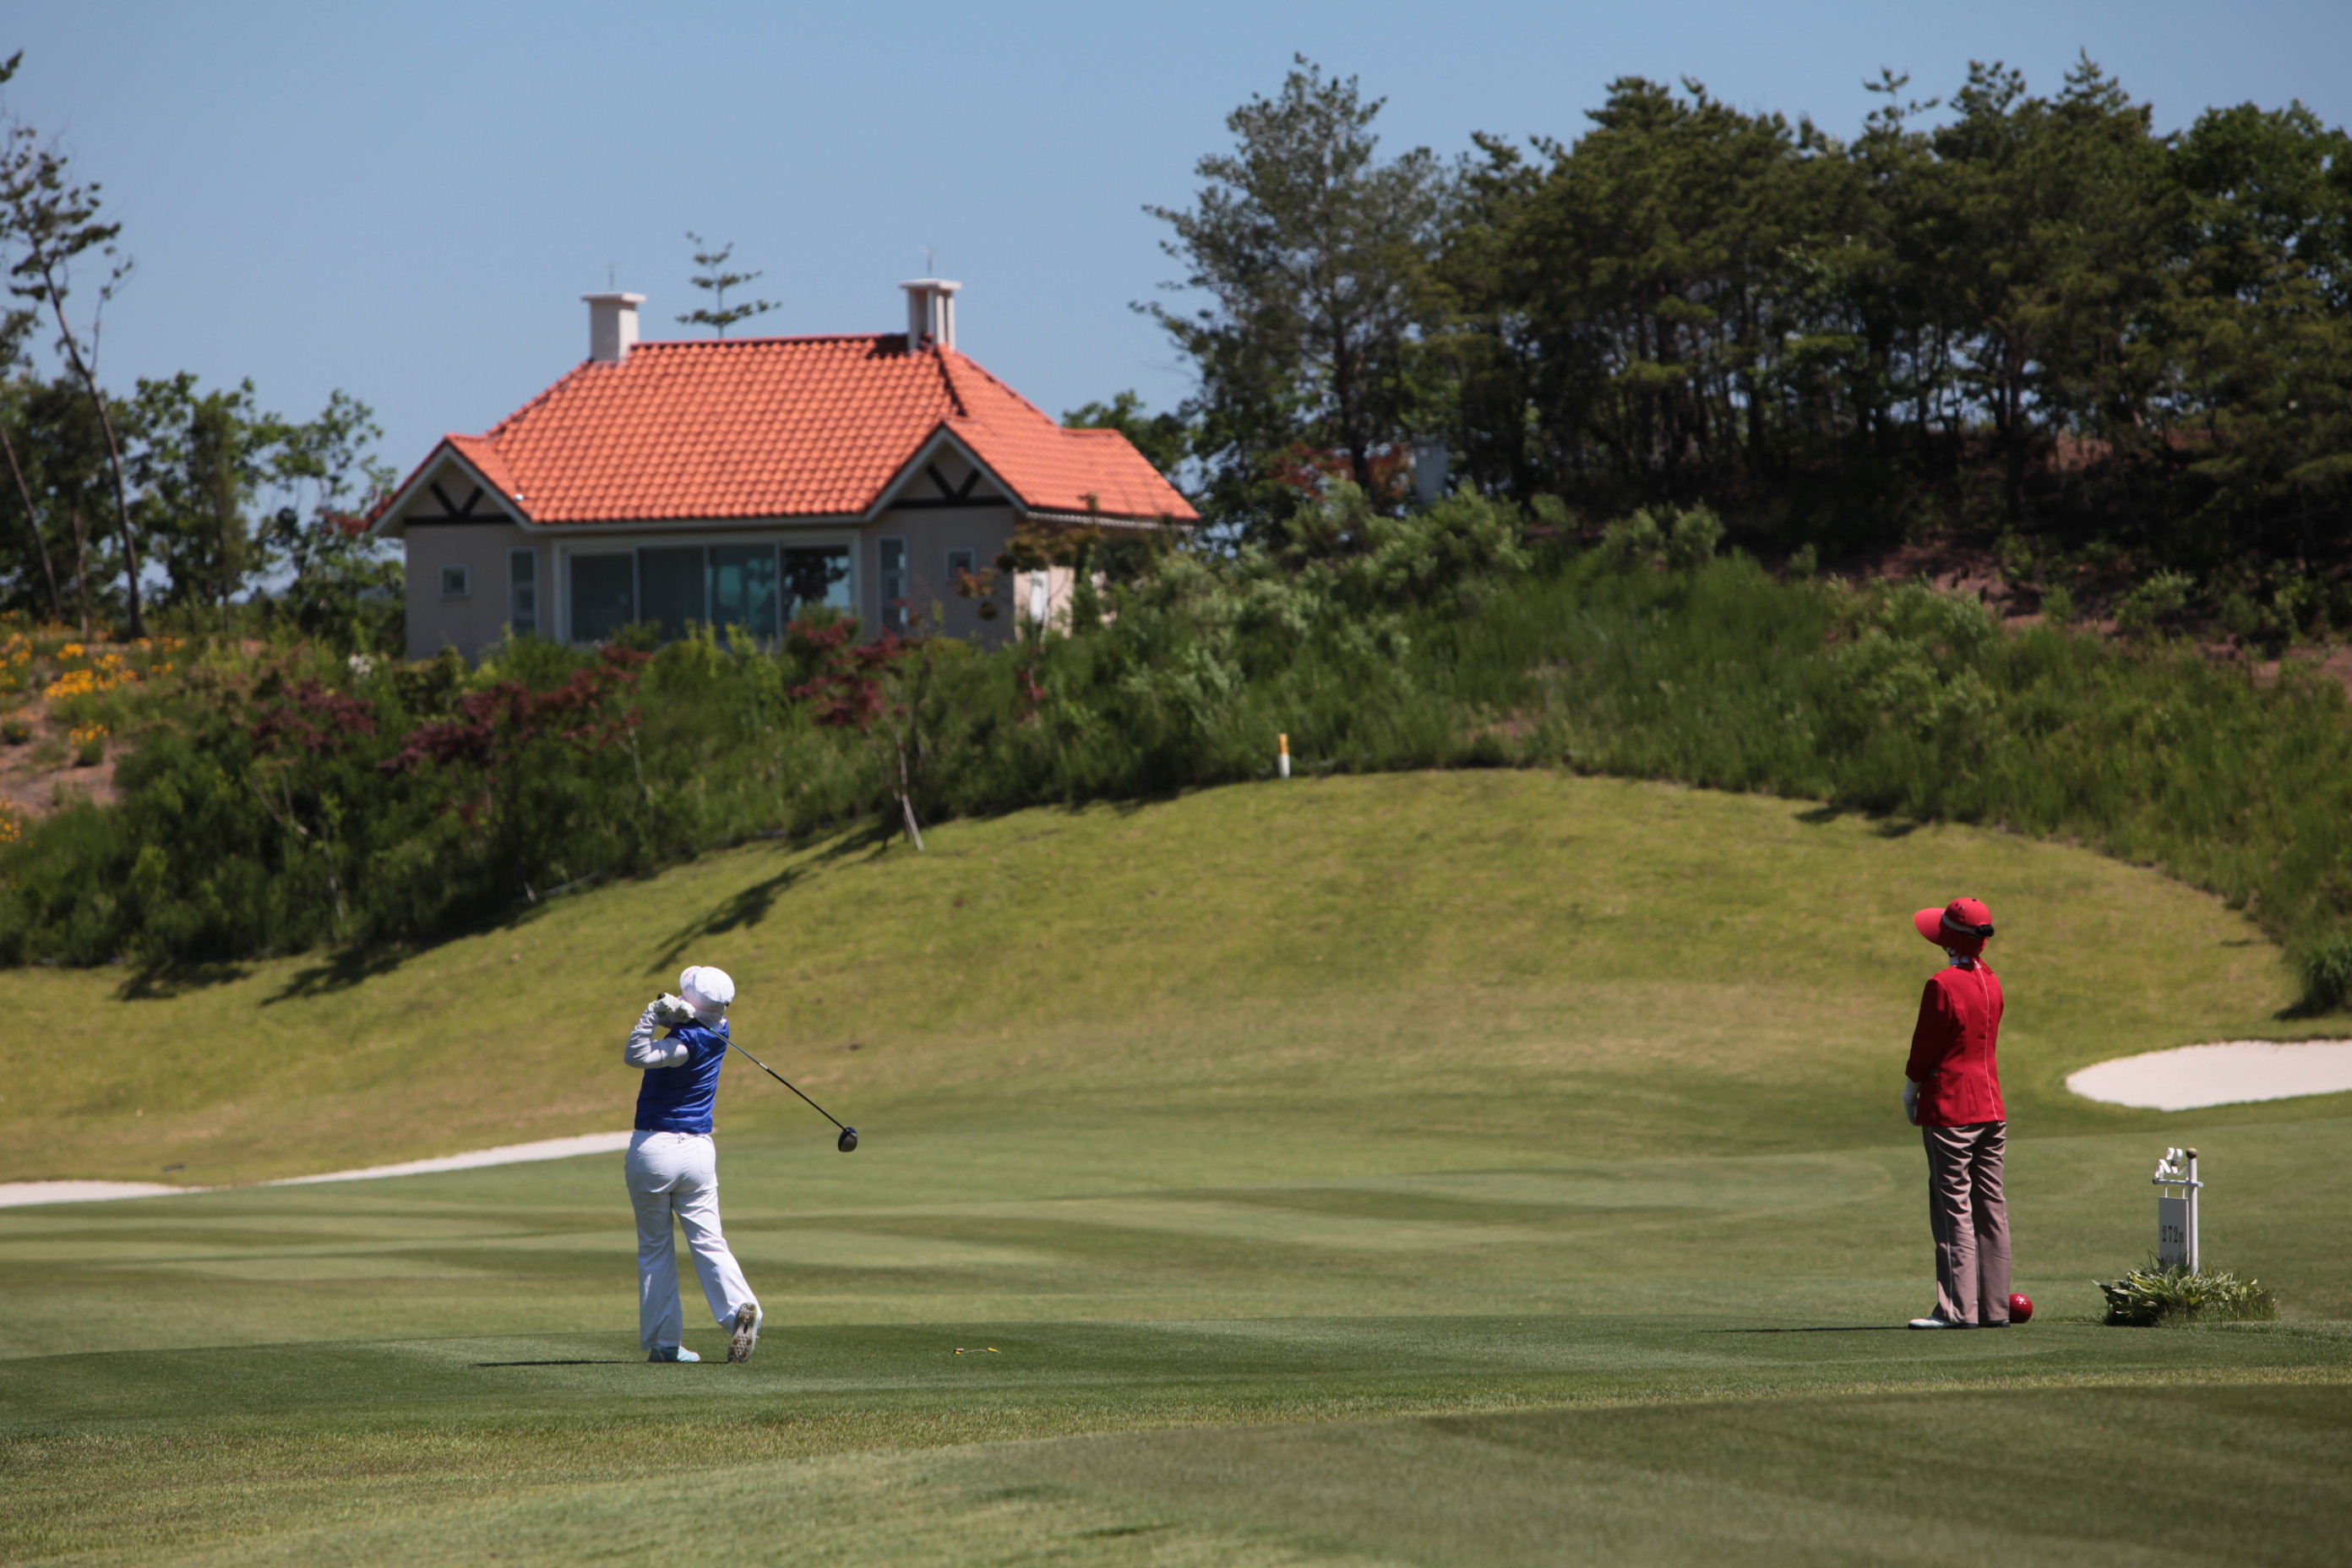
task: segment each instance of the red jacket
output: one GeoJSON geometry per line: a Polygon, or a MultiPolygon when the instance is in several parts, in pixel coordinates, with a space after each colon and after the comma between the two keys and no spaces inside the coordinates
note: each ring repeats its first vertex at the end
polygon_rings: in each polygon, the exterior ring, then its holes
{"type": "Polygon", "coordinates": [[[1920,1086],[1916,1119],[1921,1125],[1964,1126],[2005,1120],[1995,1058],[2003,999],[1999,980],[1979,956],[1964,968],[1956,963],[1938,972],[1926,984],[1905,1074],[1920,1086]]]}

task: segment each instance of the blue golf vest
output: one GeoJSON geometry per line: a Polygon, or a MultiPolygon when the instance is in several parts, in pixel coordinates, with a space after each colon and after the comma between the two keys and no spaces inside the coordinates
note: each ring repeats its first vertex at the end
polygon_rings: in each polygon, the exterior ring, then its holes
{"type": "Polygon", "coordinates": [[[635,1130],[709,1134],[712,1131],[715,1092],[728,1050],[727,1024],[722,1018],[715,1026],[691,1022],[670,1029],[668,1042],[688,1044],[691,1053],[688,1060],[675,1067],[645,1069],[636,1109],[635,1130]]]}

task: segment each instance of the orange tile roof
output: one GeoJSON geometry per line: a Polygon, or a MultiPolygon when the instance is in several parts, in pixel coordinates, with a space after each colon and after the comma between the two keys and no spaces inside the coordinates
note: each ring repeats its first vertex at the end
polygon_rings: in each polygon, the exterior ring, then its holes
{"type": "Polygon", "coordinates": [[[483,436],[446,438],[530,521],[544,525],[863,514],[942,426],[961,439],[1031,511],[1087,513],[1090,497],[1107,518],[1195,522],[1198,513],[1118,432],[1067,430],[956,350],[908,353],[903,334],[638,342],[621,363],[586,362],[483,436]]]}

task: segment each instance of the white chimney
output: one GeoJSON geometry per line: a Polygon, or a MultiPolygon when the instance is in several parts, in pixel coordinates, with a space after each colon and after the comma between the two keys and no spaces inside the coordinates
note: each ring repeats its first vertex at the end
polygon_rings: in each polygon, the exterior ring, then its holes
{"type": "Polygon", "coordinates": [[[928,346],[952,350],[955,346],[954,294],[961,287],[960,282],[933,279],[925,279],[901,283],[908,295],[908,333],[909,352],[928,346]]]}
{"type": "Polygon", "coordinates": [[[590,305],[591,323],[590,359],[594,362],[621,363],[639,339],[637,308],[647,297],[627,291],[584,294],[582,299],[590,305]]]}

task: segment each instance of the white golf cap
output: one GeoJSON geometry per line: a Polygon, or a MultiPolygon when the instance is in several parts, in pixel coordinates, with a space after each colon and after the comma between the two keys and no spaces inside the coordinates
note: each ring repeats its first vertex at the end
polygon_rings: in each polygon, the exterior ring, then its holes
{"type": "Polygon", "coordinates": [[[700,1011],[715,1012],[731,1003],[735,996],[735,983],[724,971],[709,966],[689,966],[681,973],[679,985],[681,997],[700,1011]]]}

